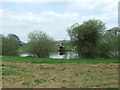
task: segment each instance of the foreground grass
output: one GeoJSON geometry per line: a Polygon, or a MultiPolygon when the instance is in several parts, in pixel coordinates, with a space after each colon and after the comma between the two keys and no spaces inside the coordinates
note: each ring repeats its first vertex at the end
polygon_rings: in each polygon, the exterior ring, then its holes
{"type": "Polygon", "coordinates": [[[118,65],[119,61],[116,59],[74,59],[70,60],[62,59],[51,59],[43,58],[45,59],[39,58],[27,57],[21,58],[23,57],[16,57],[4,56],[2,62],[2,74],[3,88],[46,88],[118,88],[118,65]]]}
{"type": "Polygon", "coordinates": [[[47,63],[51,64],[66,63],[88,63],[92,64],[103,63],[109,63],[107,64],[112,63],[120,63],[120,61],[117,59],[57,59],[43,58],[28,57],[23,57],[9,56],[3,56],[2,59],[3,62],[10,62],[25,63],[47,63]]]}

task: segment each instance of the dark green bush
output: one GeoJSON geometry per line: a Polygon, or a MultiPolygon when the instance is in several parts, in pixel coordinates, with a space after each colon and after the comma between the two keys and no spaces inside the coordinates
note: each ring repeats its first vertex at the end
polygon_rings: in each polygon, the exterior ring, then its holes
{"type": "Polygon", "coordinates": [[[0,37],[2,40],[2,47],[0,47],[1,52],[2,50],[2,55],[5,56],[17,56],[18,55],[19,47],[19,42],[13,39],[11,39],[7,37],[6,37],[3,35],[0,36],[0,37]]]}

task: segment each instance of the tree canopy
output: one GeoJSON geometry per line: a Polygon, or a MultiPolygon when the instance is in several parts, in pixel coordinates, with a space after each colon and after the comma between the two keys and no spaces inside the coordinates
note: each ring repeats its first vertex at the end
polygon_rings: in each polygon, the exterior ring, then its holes
{"type": "Polygon", "coordinates": [[[101,33],[103,33],[104,28],[105,30],[105,25],[102,21],[98,20],[91,19],[87,21],[84,21],[81,25],[77,24],[74,24],[72,27],[68,28],[68,33],[70,37],[73,42],[73,43],[76,47],[76,51],[77,51],[79,56],[81,57],[88,58],[96,57],[97,51],[96,53],[97,44],[98,46],[98,41],[101,35],[101,33]]]}
{"type": "Polygon", "coordinates": [[[47,34],[46,33],[41,31],[36,31],[36,30],[28,34],[29,41],[28,44],[29,52],[31,52],[33,54],[37,55],[37,56],[42,58],[47,57],[49,57],[50,52],[53,52],[55,50],[54,46],[55,48],[55,43],[53,39],[54,38],[52,38],[47,34]]]}
{"type": "MultiPolygon", "coordinates": [[[[2,53],[0,54],[10,56],[14,56],[18,55],[19,49],[19,43],[16,39],[12,37],[13,35],[13,34],[9,34],[7,37],[3,35],[0,35],[0,37],[2,40],[2,47],[0,47],[1,48],[0,51],[2,48],[2,53]]],[[[18,38],[20,38],[18,36],[14,34],[14,36],[18,38]]]]}

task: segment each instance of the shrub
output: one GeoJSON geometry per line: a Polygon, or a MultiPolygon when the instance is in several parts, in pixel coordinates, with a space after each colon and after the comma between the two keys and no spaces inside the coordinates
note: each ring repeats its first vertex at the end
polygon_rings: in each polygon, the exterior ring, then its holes
{"type": "Polygon", "coordinates": [[[50,53],[54,51],[55,51],[55,43],[53,39],[54,38],[52,38],[48,35],[45,33],[41,31],[36,31],[35,29],[35,31],[28,34],[29,41],[28,44],[28,48],[30,53],[37,55],[37,57],[44,58],[48,57],[46,58],[48,58],[50,53]]]}
{"type": "Polygon", "coordinates": [[[18,55],[19,45],[18,41],[14,40],[15,39],[11,39],[8,37],[3,36],[5,35],[1,35],[2,41],[2,55],[9,56],[14,56],[18,55]]]}

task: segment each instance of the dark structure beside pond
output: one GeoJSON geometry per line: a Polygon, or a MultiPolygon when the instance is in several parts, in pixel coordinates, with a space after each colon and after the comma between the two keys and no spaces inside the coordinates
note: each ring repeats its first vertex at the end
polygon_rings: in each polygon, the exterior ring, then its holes
{"type": "Polygon", "coordinates": [[[64,55],[65,53],[65,47],[63,46],[59,46],[59,50],[58,50],[60,55],[64,55]]]}

